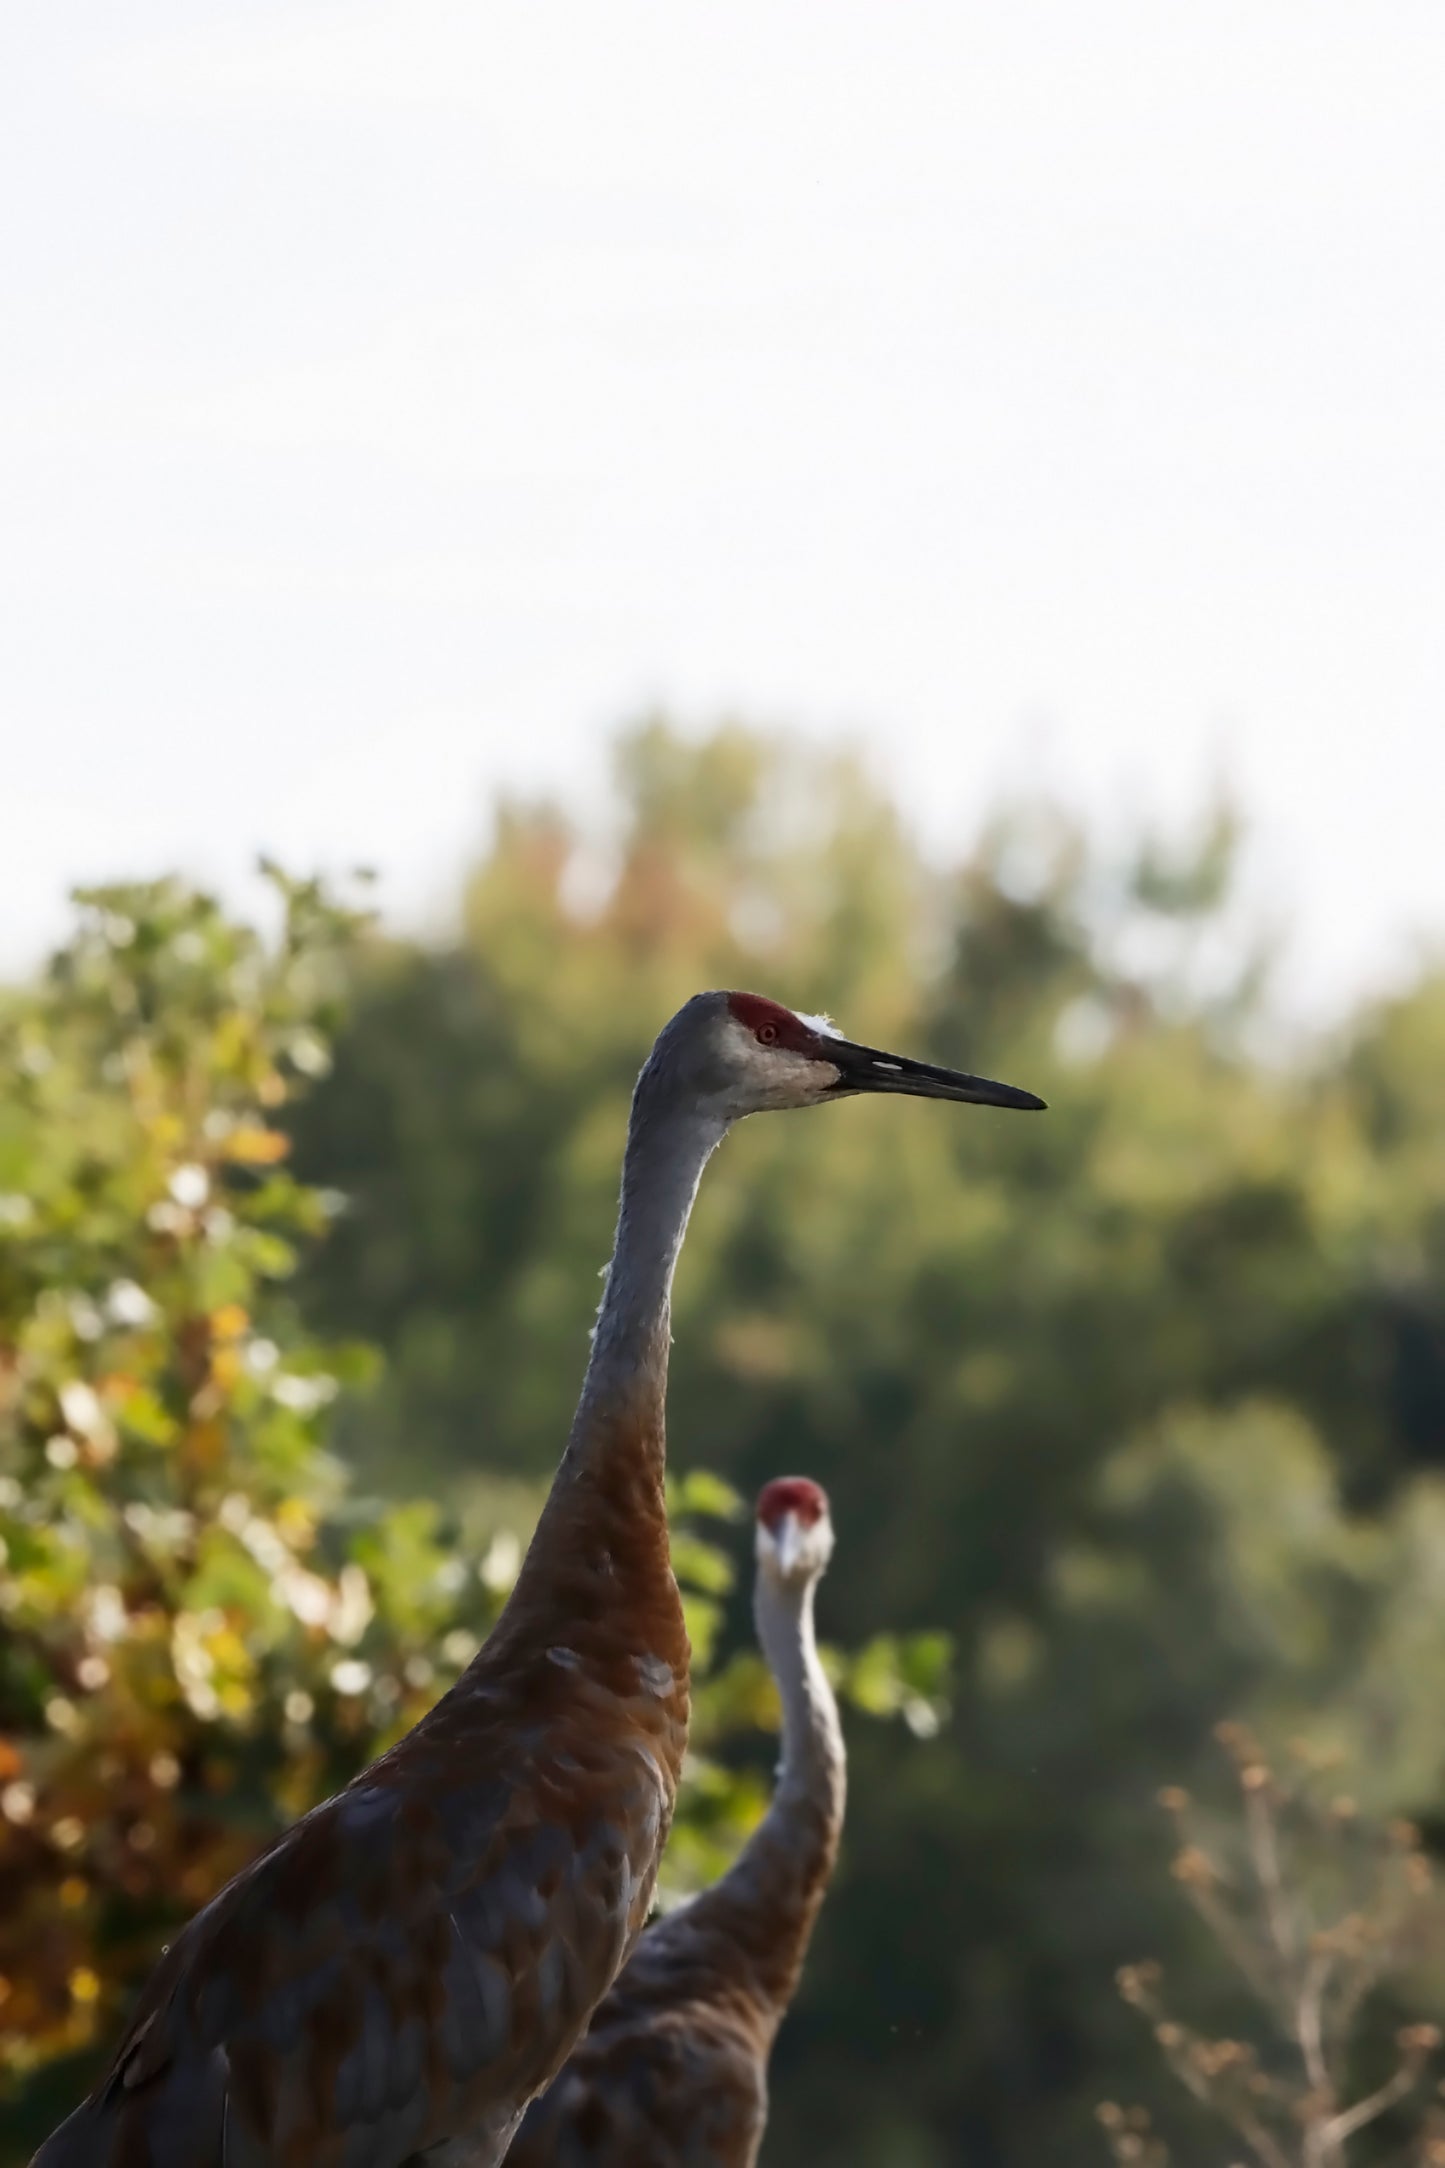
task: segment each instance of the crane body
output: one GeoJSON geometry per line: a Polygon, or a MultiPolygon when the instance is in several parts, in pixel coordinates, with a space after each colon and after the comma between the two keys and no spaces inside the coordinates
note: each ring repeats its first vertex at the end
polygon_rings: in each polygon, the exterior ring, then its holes
{"type": "Polygon", "coordinates": [[[836,1702],[818,1658],[813,1625],[813,1593],[833,1547],[827,1501],[819,1486],[799,1477],[768,1484],[758,1503],[754,1609],[760,1643],[778,1687],[783,1713],[782,1755],[773,1801],[736,1862],[718,1883],[647,1930],[558,2079],[528,2110],[508,2158],[516,2168],[753,2168],[767,2122],[767,2062],[777,2030],[792,2000],[836,1857],[844,1812],[845,1758],[836,1702]]]}
{"type": "Polygon", "coordinates": [[[616,1240],[577,1413],[548,1499],[504,1613],[467,1671],[407,1736],[238,1874],[176,1938],[147,1984],[112,2062],[88,2098],[38,2151],[34,2168],[496,2168],[531,2100],[559,2070],[643,1928],[670,1823],[687,1732],[689,1651],[669,1553],[664,1501],[665,1405],[672,1276],[702,1171],[730,1124],[744,1115],[876,1090],[1023,1107],[1041,1105],[1026,1092],[862,1049],[758,995],[698,994],[664,1027],[638,1080],[629,1123],[616,1240]]]}

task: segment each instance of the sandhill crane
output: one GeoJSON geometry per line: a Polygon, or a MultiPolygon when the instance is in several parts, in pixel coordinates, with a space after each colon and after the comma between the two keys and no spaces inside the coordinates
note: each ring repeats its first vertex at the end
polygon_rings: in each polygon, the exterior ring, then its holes
{"type": "Polygon", "coordinates": [[[753,2168],[767,2118],[767,2065],[778,2026],[791,2002],[836,1856],[844,1809],[845,1753],[834,1696],[818,1659],[813,1622],[813,1594],[834,1547],[828,1502],[820,1486],[803,1477],[768,1483],[757,1502],[754,1607],[758,1638],[778,1686],[783,1712],[782,1754],[775,1793],[766,1816],[727,1875],[645,1933],[560,2076],[529,2109],[507,2159],[517,2168],[753,2168]]]}
{"type": "Polygon", "coordinates": [[[572,1432],[513,1593],[485,1645],[459,1680],[407,1736],[243,1870],[179,1935],[150,1979],[111,2066],[84,2104],[39,2151],[41,2168],[495,2168],[527,2105],[559,2070],[644,1925],[670,1820],[687,1729],[689,1652],[670,1559],[662,1490],[671,1277],[703,1168],[730,1125],[744,1115],[877,1091],[1031,1109],[1033,1095],[847,1043],[829,1028],[754,995],[697,994],[664,1027],[636,1084],[627,1141],[616,1240],[572,1432]]]}

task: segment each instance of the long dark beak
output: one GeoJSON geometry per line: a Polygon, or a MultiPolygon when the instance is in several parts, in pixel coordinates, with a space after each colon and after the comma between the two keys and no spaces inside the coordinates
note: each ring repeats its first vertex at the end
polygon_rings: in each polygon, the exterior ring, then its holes
{"type": "Polygon", "coordinates": [[[842,1040],[828,1040],[825,1057],[840,1070],[837,1094],[890,1093],[1026,1110],[1044,1110],[1046,1102],[1030,1092],[1003,1083],[885,1053],[842,1040]]]}

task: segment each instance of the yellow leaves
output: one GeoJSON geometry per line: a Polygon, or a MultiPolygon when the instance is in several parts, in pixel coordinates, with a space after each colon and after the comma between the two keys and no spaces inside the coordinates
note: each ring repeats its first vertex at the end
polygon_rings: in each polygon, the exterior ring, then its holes
{"type": "Polygon", "coordinates": [[[214,1351],[211,1364],[211,1379],[222,1395],[229,1396],[240,1381],[244,1371],[243,1360],[240,1353],[233,1347],[223,1347],[214,1351]]]}
{"type": "Polygon", "coordinates": [[[299,1498],[285,1498],[276,1510],[275,1521],[282,1538],[293,1551],[299,1552],[311,1549],[316,1537],[316,1517],[312,1508],[299,1498]]]}
{"type": "Polygon", "coordinates": [[[232,1627],[227,1625],[207,1635],[207,1647],[213,1663],[218,1667],[233,1673],[249,1673],[252,1668],[252,1659],[243,1637],[232,1627]]]}
{"type": "MultiPolygon", "coordinates": [[[[196,1407],[196,1413],[213,1418],[219,1401],[229,1400],[245,1375],[245,1351],[243,1343],[251,1324],[249,1312],[239,1302],[229,1301],[219,1305],[210,1314],[208,1322],[212,1343],[209,1366],[210,1391],[196,1407]]],[[[204,1465],[216,1466],[225,1441],[218,1433],[216,1437],[197,1442],[195,1449],[205,1455],[204,1465]]],[[[208,1433],[217,1430],[213,1420],[203,1426],[208,1433]]]]}
{"type": "Polygon", "coordinates": [[[222,1156],[233,1163],[251,1166],[275,1165],[286,1157],[290,1149],[290,1140],[280,1132],[257,1125],[242,1125],[231,1131],[222,1144],[222,1156]]]}
{"type": "MultiPolygon", "coordinates": [[[[226,1455],[227,1433],[224,1424],[210,1417],[193,1423],[186,1436],[184,1452],[185,1466],[194,1473],[214,1473],[223,1463],[226,1455]]],[[[224,1384],[218,1377],[217,1384],[224,1384]]]]}
{"type": "MultiPolygon", "coordinates": [[[[323,1686],[332,1663],[359,1663],[375,1602],[364,1572],[320,1540],[334,1519],[334,1480],[316,1461],[311,1425],[335,1387],[327,1364],[286,1312],[270,1314],[270,1287],[326,1223],[325,1202],[288,1175],[289,1140],[271,1124],[303,1076],[325,1068],[320,984],[308,975],[318,949],[333,953],[338,932],[308,887],[287,936],[269,946],[175,883],[117,892],[29,1000],[35,1031],[17,1050],[17,1125],[0,1127],[0,1222],[17,1260],[0,1299],[0,1624],[30,1637],[0,1746],[0,1848],[12,1873],[0,1911],[0,1971],[10,1985],[0,2025],[0,2076],[10,2085],[53,2057],[86,2049],[111,2002],[133,1988],[160,1937],[242,1865],[259,1839],[253,1818],[218,1812],[218,1801],[243,1791],[280,1815],[264,1776],[286,1696],[317,1694],[317,1745],[297,1762],[296,1812],[330,1784],[339,1740],[352,1760],[366,1752],[377,1718],[370,1693],[339,1710],[323,1686]],[[295,1617],[274,1585],[281,1570],[324,1550],[328,1568],[305,1584],[321,1600],[314,1628],[295,1617]],[[118,1939],[101,1931],[115,1904],[143,1927],[118,1939]],[[221,1516],[227,1501],[240,1501],[239,1528],[221,1516]]],[[[422,1620],[403,1653],[438,1636],[452,1609],[426,1587],[422,1620]]],[[[473,1573],[466,1586],[478,1613],[486,1595],[473,1573]]]]}
{"type": "Polygon", "coordinates": [[[222,1716],[238,1721],[249,1715],[254,1704],[255,1659],[241,1632],[217,1609],[197,1613],[182,1611],[172,1622],[171,1657],[176,1680],[192,1713],[206,1724],[222,1716]]]}
{"type": "Polygon", "coordinates": [[[164,1152],[170,1152],[180,1145],[185,1134],[184,1125],[176,1113],[169,1111],[158,1111],[151,1115],[146,1125],[150,1141],[164,1152]]]}
{"type": "Polygon", "coordinates": [[[178,1427],[176,1421],[153,1388],[132,1377],[118,1375],[106,1380],[106,1400],[122,1430],[129,1439],[156,1446],[166,1446],[172,1442],[178,1427]]]}

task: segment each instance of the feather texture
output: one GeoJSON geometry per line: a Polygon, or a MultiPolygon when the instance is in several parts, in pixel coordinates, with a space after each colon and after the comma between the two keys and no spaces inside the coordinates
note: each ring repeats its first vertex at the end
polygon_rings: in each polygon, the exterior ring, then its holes
{"type": "Polygon", "coordinates": [[[835,1700],[818,1660],[813,1627],[813,1591],[832,1542],[825,1523],[798,1573],[786,1577],[775,1569],[776,1554],[760,1532],[755,1605],[760,1639],[779,1687],[784,1716],[783,1751],[775,1793],[767,1814],[732,1868],[712,1888],[648,1929],[561,2075],[529,2110],[507,2159],[512,2168],[753,2168],[767,2120],[767,2064],[776,2032],[792,1999],[837,1854],[844,1808],[845,1762],[835,1700]]]}
{"type": "MultiPolygon", "coordinates": [[[[414,1732],[343,1792],[304,1818],[194,1919],[163,1958],[101,2087],[37,2155],[37,2168],[302,2168],[390,2168],[419,2156],[497,2161],[527,2099],[553,2075],[647,1917],[685,1742],[688,1655],[675,1600],[647,1600],[635,1512],[614,1515],[577,1504],[567,1588],[574,1601],[567,1625],[577,1665],[558,1666],[536,1646],[524,1611],[505,1619],[471,1669],[414,1732]],[[631,1642],[644,1618],[645,1669],[631,1642]]],[[[658,1499],[652,1540],[665,1569],[666,1542],[658,1499]]]]}
{"type": "MultiPolygon", "coordinates": [[[[517,1584],[491,1637],[460,1681],[405,1739],[232,1881],[180,1935],[151,1978],[109,2070],[81,2108],[41,2149],[31,2168],[496,2168],[530,2100],[558,2072],[617,1973],[648,1911],[686,1743],[689,1651],[669,1555],[662,1484],[672,1275],[705,1163],[733,1121],[871,1090],[1037,1107],[1031,1095],[827,1038],[758,996],[697,994],[661,1032],[633,1093],[615,1246],[576,1419],[517,1584]]],[[[556,2155],[601,2160],[751,2162],[769,2044],[792,1990],[832,1862],[842,1805],[842,1743],[811,1639],[811,1581],[790,1635],[767,1606],[768,1570],[759,1575],[759,1629],[784,1695],[786,1760],[772,1809],[731,1875],[648,1942],[617,2007],[673,2060],[674,2093],[692,2093],[686,2149],[556,2155]]],[[[570,2131],[626,2105],[601,2085],[570,2131]]],[[[610,2025],[597,2026],[585,2054],[602,2070],[610,2025]]],[[[636,2068],[635,2085],[661,2088],[660,2063],[636,2068]]]]}
{"type": "Polygon", "coordinates": [[[464,1676],[401,1742],[240,1873],[182,1932],[154,1972],[105,2078],[35,2157],[33,2168],[295,2168],[495,2168],[528,2102],[560,2068],[647,1918],[687,1739],[689,1650],[669,1554],[663,1483],[671,1279],[702,1170],[727,1123],[699,1105],[677,1047],[718,1008],[704,996],[664,1031],[634,1094],[614,1255],[576,1419],[547,1503],[503,1616],[464,1676]]]}

